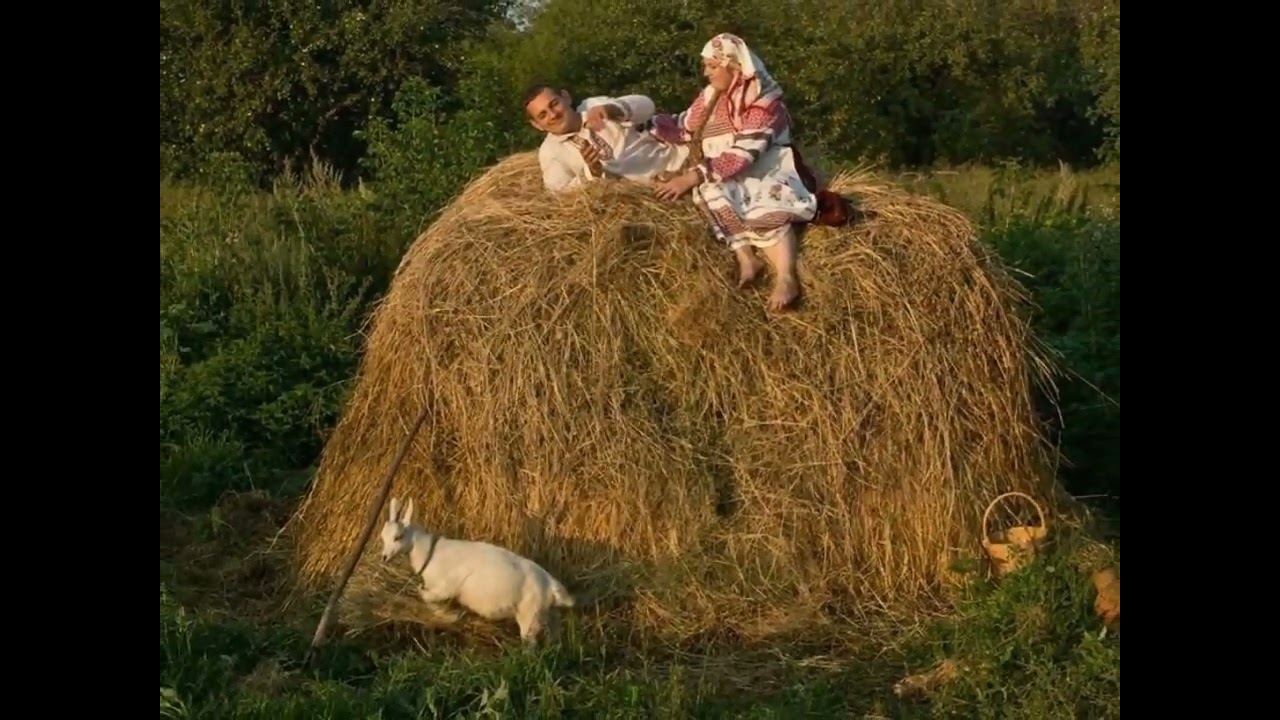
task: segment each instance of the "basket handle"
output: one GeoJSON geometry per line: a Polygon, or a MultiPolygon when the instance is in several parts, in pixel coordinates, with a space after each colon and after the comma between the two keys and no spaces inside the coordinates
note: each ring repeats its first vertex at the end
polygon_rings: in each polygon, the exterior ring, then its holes
{"type": "Polygon", "coordinates": [[[1018,496],[1023,498],[1030,502],[1036,510],[1040,520],[1040,528],[1047,528],[1045,514],[1039,503],[1032,497],[1024,493],[1016,491],[1011,491],[1002,494],[993,499],[988,505],[983,515],[982,524],[983,538],[984,542],[989,542],[990,536],[988,528],[989,517],[992,510],[998,502],[1007,497],[1018,496]]]}

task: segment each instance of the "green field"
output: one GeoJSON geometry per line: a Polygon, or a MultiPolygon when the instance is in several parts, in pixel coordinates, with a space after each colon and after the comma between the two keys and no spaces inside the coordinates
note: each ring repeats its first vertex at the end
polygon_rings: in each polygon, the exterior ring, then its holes
{"type": "MultiPolygon", "coordinates": [[[[911,629],[833,628],[828,642],[779,647],[658,647],[599,616],[571,616],[563,643],[535,656],[521,651],[511,628],[479,633],[412,634],[406,631],[334,640],[308,669],[299,666],[324,597],[305,607],[278,607],[288,578],[287,557],[270,543],[304,488],[308,469],[337,413],[361,348],[353,333],[410,238],[386,239],[360,193],[317,185],[260,193],[223,193],[161,183],[161,715],[200,717],[669,717],[680,716],[785,717],[818,716],[1110,717],[1119,715],[1119,643],[1115,637],[1100,638],[1089,585],[1063,558],[1051,558],[994,589],[976,588],[959,615],[911,629]],[[946,656],[980,666],[926,703],[898,701],[892,683],[946,656]]],[[[1118,167],[1075,174],[995,172],[981,168],[902,176],[900,181],[953,202],[982,223],[986,241],[1033,276],[1041,331],[1079,377],[1063,383],[1064,444],[1077,463],[1065,472],[1101,478],[1118,468],[1119,328],[1119,254],[1118,167]]]]}

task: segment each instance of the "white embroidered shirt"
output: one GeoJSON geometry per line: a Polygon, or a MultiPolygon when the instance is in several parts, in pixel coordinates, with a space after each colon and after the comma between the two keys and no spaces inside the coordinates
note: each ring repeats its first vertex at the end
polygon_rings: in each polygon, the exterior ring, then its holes
{"type": "Polygon", "coordinates": [[[594,142],[598,150],[604,171],[628,180],[646,182],[662,171],[678,171],[689,153],[687,146],[665,143],[647,131],[646,124],[655,113],[655,104],[644,95],[629,95],[616,98],[598,96],[586,99],[578,106],[578,112],[584,114],[590,108],[611,102],[622,108],[624,117],[622,122],[607,121],[599,133],[582,126],[577,133],[547,134],[538,152],[545,187],[553,191],[565,190],[598,178],[587,165],[574,141],[594,142]]]}

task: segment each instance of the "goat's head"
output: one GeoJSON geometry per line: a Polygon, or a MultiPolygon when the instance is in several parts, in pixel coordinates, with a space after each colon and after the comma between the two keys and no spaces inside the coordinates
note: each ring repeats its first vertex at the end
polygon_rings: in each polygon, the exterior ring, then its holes
{"type": "Polygon", "coordinates": [[[412,498],[402,509],[399,499],[391,498],[388,521],[383,525],[380,536],[382,544],[382,557],[384,561],[390,561],[403,552],[407,552],[412,547],[412,536],[409,531],[414,511],[414,507],[412,498]]]}

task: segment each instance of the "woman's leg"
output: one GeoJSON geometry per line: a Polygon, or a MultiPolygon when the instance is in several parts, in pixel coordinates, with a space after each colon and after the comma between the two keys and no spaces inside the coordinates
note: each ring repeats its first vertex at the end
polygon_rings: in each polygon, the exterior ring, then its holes
{"type": "MultiPolygon", "coordinates": [[[[693,190],[694,204],[701,212],[718,240],[730,248],[734,253],[738,266],[738,288],[745,288],[753,282],[763,268],[763,264],[756,253],[754,247],[748,242],[735,242],[731,237],[730,232],[740,232],[743,228],[739,222],[736,227],[727,227],[709,207],[705,187],[698,187],[693,190]]],[[[713,196],[723,201],[724,196],[718,187],[713,196]]]]}
{"type": "Polygon", "coordinates": [[[744,288],[754,281],[759,272],[763,268],[763,264],[757,256],[753,247],[748,243],[744,243],[734,251],[738,262],[739,272],[738,288],[744,288]]]}
{"type": "Polygon", "coordinates": [[[779,311],[791,304],[799,295],[800,287],[795,273],[796,235],[794,224],[789,223],[767,234],[767,239],[749,231],[744,218],[746,202],[730,202],[731,197],[738,201],[738,196],[750,197],[750,188],[738,185],[742,190],[736,193],[727,193],[719,186],[700,186],[694,190],[694,201],[709,221],[717,238],[733,249],[739,268],[739,288],[747,286],[756,278],[763,266],[755,252],[757,248],[763,251],[773,266],[775,273],[774,287],[767,305],[770,310],[779,311]],[[727,205],[730,213],[717,213],[712,209],[718,202],[727,205]]]}
{"type": "Polygon", "coordinates": [[[781,238],[777,242],[763,249],[773,267],[775,275],[773,290],[767,304],[768,309],[772,311],[781,311],[795,301],[801,291],[795,270],[796,256],[796,231],[794,225],[789,224],[780,229],[781,238]]]}

